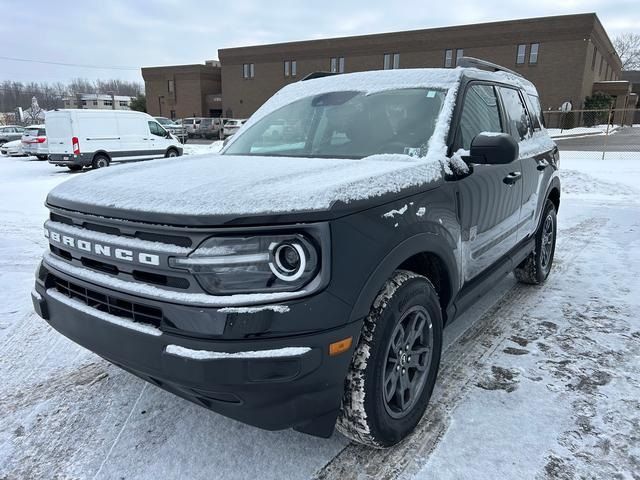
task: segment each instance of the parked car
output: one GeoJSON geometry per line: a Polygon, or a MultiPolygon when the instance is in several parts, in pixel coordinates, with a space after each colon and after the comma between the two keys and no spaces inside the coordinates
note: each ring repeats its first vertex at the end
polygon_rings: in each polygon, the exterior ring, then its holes
{"type": "Polygon", "coordinates": [[[221,118],[203,118],[200,122],[199,128],[197,130],[197,135],[204,138],[211,139],[224,139],[223,128],[223,123],[221,118]]]}
{"type": "Polygon", "coordinates": [[[194,156],[179,163],[160,162],[75,178],[56,186],[46,198],[51,218],[44,223],[49,246],[37,271],[32,297],[35,311],[58,331],[129,372],[207,408],[249,424],[271,430],[290,428],[328,438],[335,426],[349,438],[376,447],[387,447],[404,439],[422,418],[435,384],[441,355],[443,329],[512,270],[521,283],[542,284],[550,273],[554,255],[560,194],[557,148],[541,123],[535,86],[521,76],[490,63],[462,57],[456,69],[416,69],[361,72],[304,80],[284,87],[249,120],[252,126],[230,139],[219,156],[194,156]],[[278,141],[263,134],[280,124],[297,125],[297,137],[278,141]]]}
{"type": "Polygon", "coordinates": [[[226,138],[236,133],[242,125],[242,121],[240,120],[232,119],[228,119],[224,125],[223,130],[223,137],[226,138]]]}
{"type": "Polygon", "coordinates": [[[26,127],[21,138],[22,149],[25,154],[29,156],[35,156],[40,160],[47,160],[49,151],[45,125],[34,125],[26,127]]]}
{"type": "Polygon", "coordinates": [[[72,170],[79,170],[85,167],[100,168],[109,166],[111,162],[138,160],[166,157],[176,157],[182,155],[183,149],[178,139],[165,129],[151,116],[143,112],[120,110],[63,109],[47,112],[46,122],[50,146],[49,162],[59,166],[65,166],[72,170]]]}
{"type": "Polygon", "coordinates": [[[17,140],[20,140],[24,131],[24,127],[13,125],[9,125],[5,126],[0,126],[0,147],[5,143],[17,140]]]}
{"type": "Polygon", "coordinates": [[[189,138],[199,137],[198,131],[202,117],[188,117],[190,118],[185,118],[181,120],[182,125],[185,127],[189,138]]]}
{"type": "Polygon", "coordinates": [[[0,154],[10,156],[23,156],[25,155],[22,150],[22,144],[21,140],[15,140],[6,142],[0,145],[0,154]]]}
{"type": "Polygon", "coordinates": [[[165,117],[154,117],[156,121],[177,138],[183,144],[187,143],[188,139],[188,135],[185,127],[181,124],[169,119],[165,117]]]}

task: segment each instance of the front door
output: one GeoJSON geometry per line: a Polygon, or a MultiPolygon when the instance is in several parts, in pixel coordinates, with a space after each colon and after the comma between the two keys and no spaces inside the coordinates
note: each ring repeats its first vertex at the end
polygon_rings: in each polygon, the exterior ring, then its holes
{"type": "MultiPolygon", "coordinates": [[[[509,164],[495,165],[470,165],[470,174],[456,181],[458,204],[461,226],[462,277],[466,283],[495,263],[516,245],[522,193],[521,164],[518,158],[509,164]]],[[[454,149],[462,148],[467,155],[473,138],[483,132],[507,133],[495,88],[491,85],[480,83],[470,83],[465,90],[460,118],[456,131],[454,149]]]]}

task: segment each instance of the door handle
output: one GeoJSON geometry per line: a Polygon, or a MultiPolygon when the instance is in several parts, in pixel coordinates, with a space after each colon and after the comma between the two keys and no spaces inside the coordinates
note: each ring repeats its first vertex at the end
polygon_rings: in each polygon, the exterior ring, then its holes
{"type": "Polygon", "coordinates": [[[516,171],[510,173],[506,176],[503,178],[503,182],[508,185],[512,185],[516,183],[517,181],[521,179],[522,175],[520,171],[516,171]]]}

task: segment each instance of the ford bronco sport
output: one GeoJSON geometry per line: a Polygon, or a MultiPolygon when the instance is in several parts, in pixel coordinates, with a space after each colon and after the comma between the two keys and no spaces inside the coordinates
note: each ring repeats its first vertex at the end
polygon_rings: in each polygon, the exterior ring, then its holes
{"type": "Polygon", "coordinates": [[[269,430],[291,428],[326,438],[336,427],[351,439],[378,447],[392,446],[411,432],[423,415],[435,384],[441,353],[443,328],[501,278],[513,270],[518,280],[534,285],[545,281],[553,261],[560,191],[557,148],[545,132],[537,92],[528,80],[487,62],[465,58],[457,69],[411,69],[314,76],[283,88],[261,107],[217,155],[193,156],[179,163],[169,159],[108,169],[77,177],[54,188],[46,199],[51,214],[44,227],[50,248],[39,267],[32,297],[36,312],[61,333],[122,368],[162,388],[229,417],[269,430]]]}

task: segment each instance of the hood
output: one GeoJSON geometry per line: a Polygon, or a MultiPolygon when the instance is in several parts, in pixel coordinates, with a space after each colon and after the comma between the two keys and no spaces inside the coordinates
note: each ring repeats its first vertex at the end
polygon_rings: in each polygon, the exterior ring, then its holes
{"type": "Polygon", "coordinates": [[[207,154],[113,166],[79,175],[55,187],[46,198],[49,205],[99,215],[170,224],[207,224],[214,217],[227,219],[224,223],[239,217],[266,216],[327,211],[338,205],[343,206],[435,182],[442,177],[442,164],[438,161],[412,158],[406,155],[377,155],[359,160],[217,155],[207,154]]]}

